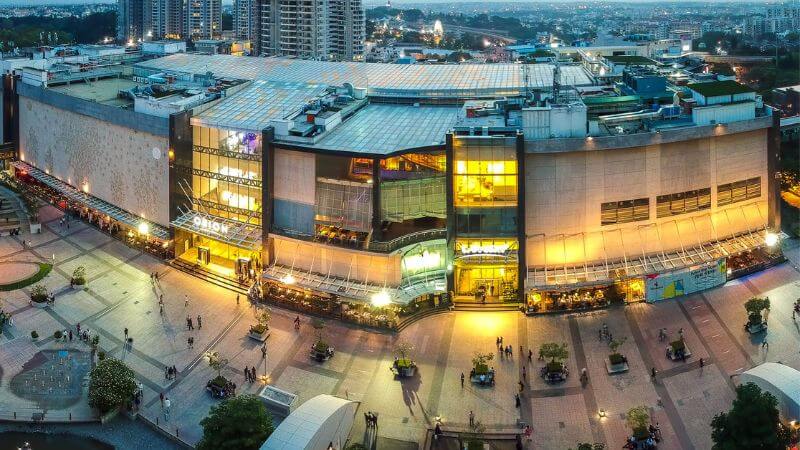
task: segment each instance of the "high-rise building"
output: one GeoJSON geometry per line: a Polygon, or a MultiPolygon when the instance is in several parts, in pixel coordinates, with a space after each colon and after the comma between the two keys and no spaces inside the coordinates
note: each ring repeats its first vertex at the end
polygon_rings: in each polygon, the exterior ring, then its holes
{"type": "Polygon", "coordinates": [[[143,38],[144,22],[144,0],[118,0],[117,31],[117,39],[126,42],[137,42],[143,38]]]}
{"type": "Polygon", "coordinates": [[[234,0],[233,7],[233,29],[235,37],[240,39],[255,40],[255,33],[257,18],[254,0],[234,0]]]}
{"type": "Polygon", "coordinates": [[[189,37],[195,40],[202,39],[211,39],[218,38],[221,34],[222,29],[221,22],[221,0],[187,0],[184,12],[185,18],[185,27],[184,31],[185,37],[189,37]]]}
{"type": "Polygon", "coordinates": [[[145,0],[144,11],[144,35],[146,40],[151,40],[169,38],[180,39],[183,35],[184,13],[184,0],[145,0]]]}
{"type": "Polygon", "coordinates": [[[365,24],[363,7],[361,0],[256,0],[257,4],[255,8],[258,19],[256,27],[256,54],[272,56],[277,55],[311,59],[359,60],[363,57],[363,46],[365,35],[365,24]]]}

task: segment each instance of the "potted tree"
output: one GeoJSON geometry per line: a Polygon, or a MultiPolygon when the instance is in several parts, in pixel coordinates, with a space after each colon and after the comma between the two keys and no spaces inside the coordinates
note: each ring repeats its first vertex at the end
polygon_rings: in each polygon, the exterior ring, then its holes
{"type": "Polygon", "coordinates": [[[745,325],[745,329],[752,334],[766,330],[767,326],[766,320],[763,320],[762,315],[762,311],[770,309],[770,302],[768,298],[763,298],[753,297],[745,302],[744,306],[748,314],[748,320],[745,325]]]}
{"type": "Polygon", "coordinates": [[[627,424],[632,430],[632,438],[638,443],[647,440],[650,436],[648,426],[650,422],[650,418],[648,408],[645,406],[638,406],[630,409],[626,414],[626,420],[627,424]]]}
{"type": "Polygon", "coordinates": [[[47,289],[43,284],[37,284],[31,289],[30,298],[32,305],[39,308],[45,308],[48,304],[49,297],[47,289]]]}
{"type": "Polygon", "coordinates": [[[486,431],[486,428],[480,421],[476,421],[469,426],[469,431],[462,435],[462,450],[485,450],[489,448],[488,444],[484,441],[484,435],[486,431]]]}
{"type": "Polygon", "coordinates": [[[79,266],[74,270],[70,281],[70,285],[72,289],[76,290],[80,290],[84,289],[87,283],[86,276],[85,268],[83,266],[79,266]]]}
{"type": "Polygon", "coordinates": [[[681,336],[678,340],[672,341],[668,345],[666,354],[669,359],[675,361],[679,360],[683,360],[691,355],[691,353],[687,346],[683,337],[681,336]]]}
{"type": "Polygon", "coordinates": [[[625,343],[627,338],[624,337],[620,339],[615,339],[608,343],[611,352],[606,363],[607,371],[609,374],[613,374],[625,372],[629,370],[629,368],[626,357],[619,352],[619,348],[625,343]]]}
{"type": "Polygon", "coordinates": [[[417,367],[413,360],[411,360],[410,355],[413,352],[414,348],[413,344],[406,342],[402,342],[397,345],[395,352],[400,356],[395,358],[391,370],[397,377],[409,377],[414,376],[417,367]]]}
{"type": "Polygon", "coordinates": [[[271,319],[271,311],[267,308],[262,308],[255,313],[256,324],[250,326],[248,336],[260,342],[264,342],[270,335],[268,325],[271,319]]]}
{"type": "Polygon", "coordinates": [[[492,360],[494,356],[493,353],[482,353],[476,352],[472,360],[473,366],[470,372],[470,381],[477,384],[493,386],[495,381],[495,373],[494,369],[489,367],[488,362],[492,360]]]}
{"type": "Polygon", "coordinates": [[[108,358],[101,361],[91,370],[88,394],[89,406],[98,409],[103,418],[100,420],[104,421],[114,416],[124,405],[132,400],[137,389],[134,372],[121,361],[114,358],[108,358]]]}
{"type": "Polygon", "coordinates": [[[550,342],[542,344],[539,351],[539,355],[543,358],[550,360],[542,370],[542,377],[547,381],[565,381],[568,375],[568,371],[565,366],[563,361],[567,359],[569,355],[566,343],[559,344],[550,342]]]}
{"type": "Polygon", "coordinates": [[[323,331],[325,324],[322,320],[314,319],[312,322],[312,326],[315,330],[316,338],[310,352],[310,356],[317,361],[322,362],[330,358],[334,355],[334,349],[323,338],[323,331]]]}
{"type": "Polygon", "coordinates": [[[208,381],[206,386],[207,390],[211,393],[214,398],[226,398],[235,394],[236,385],[225,377],[221,375],[221,370],[228,364],[228,360],[221,357],[217,351],[207,353],[209,366],[217,373],[216,377],[208,381]]]}
{"type": "Polygon", "coordinates": [[[36,330],[32,330],[30,334],[33,341],[37,341],[39,337],[39,335],[37,331],[36,330]]]}

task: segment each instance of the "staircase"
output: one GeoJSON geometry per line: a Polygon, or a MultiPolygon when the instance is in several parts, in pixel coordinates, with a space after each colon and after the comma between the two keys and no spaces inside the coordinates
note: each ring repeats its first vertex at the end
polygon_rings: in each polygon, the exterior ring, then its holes
{"type": "Polygon", "coordinates": [[[242,294],[247,295],[249,291],[250,285],[242,283],[235,279],[229,278],[204,269],[201,265],[188,262],[179,258],[176,258],[170,261],[170,265],[175,268],[196,277],[226,289],[242,294]]]}

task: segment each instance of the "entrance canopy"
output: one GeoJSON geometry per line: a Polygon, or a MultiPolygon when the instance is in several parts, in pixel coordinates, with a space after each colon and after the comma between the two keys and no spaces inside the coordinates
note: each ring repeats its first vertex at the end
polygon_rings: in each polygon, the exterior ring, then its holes
{"type": "Polygon", "coordinates": [[[177,228],[237,247],[255,251],[261,251],[261,228],[253,225],[249,225],[235,220],[213,216],[209,214],[198,211],[189,211],[180,216],[171,224],[177,228]]]}
{"type": "Polygon", "coordinates": [[[119,222],[134,230],[139,230],[143,223],[147,225],[149,235],[162,240],[170,240],[169,229],[119,208],[103,200],[81,191],[66,183],[22,161],[14,161],[10,163],[14,167],[25,172],[36,180],[46,185],[72,201],[86,206],[108,216],[113,220],[119,222]]]}

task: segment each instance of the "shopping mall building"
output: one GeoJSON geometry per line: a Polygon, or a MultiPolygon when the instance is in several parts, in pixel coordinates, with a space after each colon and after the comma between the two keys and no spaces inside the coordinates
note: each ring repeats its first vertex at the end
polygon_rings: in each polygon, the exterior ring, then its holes
{"type": "Polygon", "coordinates": [[[94,224],[183,268],[232,279],[257,278],[264,297],[306,308],[327,304],[414,305],[445,300],[524,303],[530,313],[602,305],[611,297],[651,301],[692,293],[770,264],[778,221],[776,174],[777,122],[755,93],[738,83],[708,77],[674,84],[651,68],[630,66],[617,80],[600,79],[582,64],[415,65],[344,63],[186,54],[90,67],[84,71],[24,68],[4,79],[5,137],[15,141],[16,157],[5,166],[15,179],[94,224]]]}

